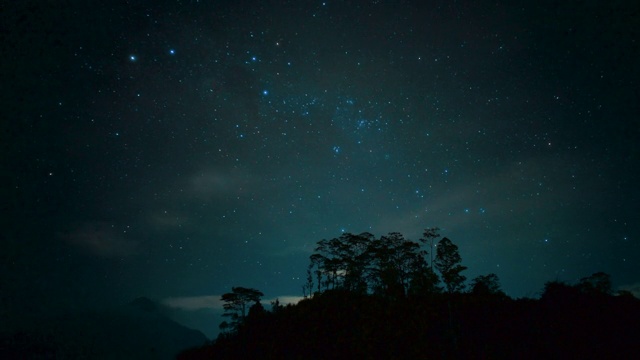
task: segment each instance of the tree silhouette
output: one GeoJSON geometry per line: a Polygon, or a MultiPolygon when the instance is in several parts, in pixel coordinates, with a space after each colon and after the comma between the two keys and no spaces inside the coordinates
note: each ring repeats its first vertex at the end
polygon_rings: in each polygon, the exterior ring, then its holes
{"type": "Polygon", "coordinates": [[[271,301],[271,310],[274,314],[279,312],[283,310],[284,308],[284,307],[280,302],[278,298],[277,298],[273,301],[271,301]]]}
{"type": "MultiPolygon", "coordinates": [[[[310,263],[307,273],[307,280],[302,289],[305,297],[314,295],[312,289],[314,284],[313,273],[317,278],[317,292],[338,289],[360,294],[372,293],[392,298],[404,297],[408,295],[431,294],[440,292],[439,279],[426,260],[429,253],[421,248],[421,244],[407,239],[399,232],[392,232],[377,239],[370,232],[357,235],[345,233],[338,238],[319,241],[314,253],[310,257],[310,263]]],[[[437,228],[425,230],[425,237],[430,240],[420,239],[423,244],[438,237],[437,228]]]]}
{"type": "Polygon", "coordinates": [[[433,228],[428,228],[424,230],[423,234],[423,238],[420,239],[420,241],[426,244],[429,243],[430,248],[429,253],[431,255],[430,264],[430,268],[433,273],[433,241],[441,236],[440,235],[439,233],[440,229],[437,227],[431,227],[433,228]]]}
{"type": "Polygon", "coordinates": [[[475,295],[485,296],[490,295],[505,295],[503,291],[501,290],[498,275],[491,273],[487,275],[482,275],[478,276],[472,280],[471,288],[472,287],[471,293],[475,295]]]}
{"type": "Polygon", "coordinates": [[[440,280],[438,276],[432,269],[430,266],[423,266],[415,271],[412,276],[411,284],[409,288],[409,295],[416,296],[421,296],[437,294],[442,292],[442,288],[439,286],[440,280]]]}
{"type": "Polygon", "coordinates": [[[372,282],[374,286],[374,292],[395,296],[405,296],[408,292],[413,277],[427,266],[424,259],[426,252],[420,250],[420,244],[406,239],[399,232],[393,232],[370,243],[369,254],[370,252],[372,282]]]}
{"type": "Polygon", "coordinates": [[[232,318],[227,327],[231,329],[237,330],[238,326],[245,321],[247,308],[247,304],[252,303],[259,303],[260,299],[264,294],[256,289],[240,287],[232,287],[232,292],[223,294],[221,300],[224,302],[223,307],[225,311],[223,316],[232,318]]]}
{"type": "Polygon", "coordinates": [[[635,299],[635,297],[631,291],[622,289],[624,290],[618,290],[616,294],[617,297],[628,299],[635,299]]]}
{"type": "MultiPolygon", "coordinates": [[[[282,306],[277,299],[272,304],[272,312],[266,311],[260,302],[261,291],[234,286],[233,292],[223,295],[225,313],[232,321],[220,324],[221,335],[214,342],[199,349],[187,350],[177,358],[184,359],[307,358],[422,358],[426,355],[445,359],[468,358],[483,359],[548,358],[638,358],[637,340],[640,336],[640,301],[627,291],[612,297],[610,275],[600,272],[584,278],[574,285],[554,281],[546,283],[541,299],[511,299],[501,290],[498,276],[494,273],[474,277],[469,293],[461,294],[465,279],[458,247],[445,237],[438,242],[433,262],[427,263],[428,253],[417,243],[407,240],[399,233],[390,233],[377,239],[368,233],[356,235],[346,233],[338,238],[320,241],[311,261],[304,290],[308,296],[316,284],[320,284],[318,291],[294,305],[282,306]],[[438,287],[439,279],[432,266],[441,274],[447,293],[438,287]]],[[[421,244],[427,244],[437,237],[437,229],[426,229],[421,244]]]]}
{"type": "Polygon", "coordinates": [[[612,294],[612,284],[611,280],[610,275],[603,272],[596,272],[590,276],[582,278],[579,282],[577,286],[583,293],[594,294],[604,294],[608,295],[612,294]]]}
{"type": "Polygon", "coordinates": [[[576,303],[580,295],[580,291],[574,286],[569,285],[564,282],[555,280],[557,281],[550,281],[545,283],[543,292],[541,296],[541,300],[548,303],[555,304],[569,304],[576,303]]]}
{"type": "MultiPolygon", "coordinates": [[[[317,267],[316,274],[318,278],[318,286],[319,292],[323,286],[325,290],[339,288],[364,293],[367,288],[366,277],[367,265],[369,261],[369,246],[375,237],[369,233],[364,233],[357,235],[349,233],[344,233],[338,238],[334,238],[330,240],[324,240],[319,241],[314,253],[310,258],[311,261],[310,268],[317,267]]],[[[312,284],[309,276],[307,280],[307,286],[312,284]]]]}
{"type": "Polygon", "coordinates": [[[221,330],[220,335],[224,336],[228,335],[228,332],[231,326],[227,321],[222,321],[224,322],[220,323],[219,328],[221,330]]]}
{"type": "Polygon", "coordinates": [[[304,298],[311,297],[313,294],[314,281],[313,280],[312,265],[307,268],[306,272],[307,274],[306,279],[306,283],[302,285],[303,296],[304,298]]]}
{"type": "Polygon", "coordinates": [[[467,267],[460,265],[461,261],[461,257],[459,254],[457,245],[454,244],[446,237],[439,241],[436,250],[436,257],[434,261],[435,268],[440,272],[448,293],[460,292],[464,287],[464,282],[467,278],[459,273],[467,269],[467,267]]]}
{"type": "Polygon", "coordinates": [[[373,234],[367,233],[362,233],[358,235],[348,234],[341,238],[344,243],[343,253],[344,269],[344,278],[343,287],[347,290],[359,293],[366,293],[367,289],[366,274],[370,256],[369,251],[370,245],[374,238],[373,234]]]}
{"type": "Polygon", "coordinates": [[[250,306],[246,319],[247,322],[256,321],[258,321],[264,318],[268,313],[267,311],[262,304],[261,304],[259,300],[254,303],[254,304],[250,306]]]}

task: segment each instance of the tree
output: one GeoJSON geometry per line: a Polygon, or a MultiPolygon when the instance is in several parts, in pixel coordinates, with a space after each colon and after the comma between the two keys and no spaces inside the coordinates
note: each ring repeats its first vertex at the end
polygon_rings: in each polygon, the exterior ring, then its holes
{"type": "Polygon", "coordinates": [[[599,294],[612,295],[612,284],[610,275],[606,273],[602,272],[597,272],[589,276],[581,279],[577,286],[583,293],[592,294],[599,294]]]}
{"type": "Polygon", "coordinates": [[[559,304],[568,305],[575,304],[581,296],[580,290],[573,286],[561,281],[556,280],[554,281],[550,281],[545,283],[543,292],[541,296],[541,301],[551,304],[559,304]]]}
{"type": "MultiPolygon", "coordinates": [[[[302,286],[304,297],[311,296],[314,283],[313,274],[316,275],[318,292],[333,289],[341,289],[361,294],[365,294],[371,292],[393,298],[403,297],[410,294],[439,292],[437,286],[439,279],[429,267],[426,261],[427,251],[421,249],[420,243],[405,239],[401,233],[395,232],[390,233],[377,239],[371,234],[366,232],[358,235],[347,233],[342,234],[339,238],[319,241],[314,253],[310,257],[310,263],[307,273],[307,282],[302,286]]],[[[427,237],[433,239],[436,229],[426,231],[427,237]]]]}
{"type": "Polygon", "coordinates": [[[437,274],[428,266],[424,266],[412,274],[411,284],[409,288],[409,294],[413,296],[423,296],[428,295],[437,294],[442,292],[442,288],[439,286],[440,280],[437,274]]]}
{"type": "MultiPolygon", "coordinates": [[[[366,292],[367,286],[365,273],[367,269],[369,244],[373,241],[373,235],[369,233],[364,233],[357,235],[349,233],[344,233],[338,238],[334,238],[330,240],[324,240],[319,241],[314,253],[310,257],[311,262],[310,269],[314,267],[317,269],[315,272],[318,278],[318,288],[319,292],[323,286],[325,290],[339,288],[362,293],[366,292]]],[[[308,278],[307,284],[312,285],[308,278]]]]}
{"type": "Polygon", "coordinates": [[[420,250],[420,244],[406,239],[399,232],[392,232],[385,236],[381,236],[379,240],[371,242],[369,250],[371,262],[370,275],[372,283],[374,287],[374,291],[394,297],[407,295],[413,279],[418,272],[426,266],[424,258],[426,252],[420,250]]]}
{"type": "Polygon", "coordinates": [[[433,273],[433,241],[438,238],[440,237],[439,230],[441,230],[437,227],[431,227],[433,228],[428,228],[424,230],[423,234],[423,238],[419,240],[425,244],[429,243],[430,248],[429,253],[431,255],[430,264],[431,270],[433,273]]]}
{"type": "Polygon", "coordinates": [[[223,294],[221,300],[224,302],[223,307],[225,311],[223,316],[232,318],[228,327],[237,330],[238,326],[245,321],[247,309],[247,304],[252,303],[259,303],[260,299],[264,294],[256,289],[240,287],[232,287],[232,292],[223,294]]]}
{"type": "Polygon", "coordinates": [[[314,284],[313,279],[313,275],[311,269],[312,269],[312,265],[311,265],[307,268],[307,272],[306,283],[302,286],[303,296],[305,298],[314,296],[313,295],[313,288],[314,284]]]}
{"type": "Polygon", "coordinates": [[[634,294],[631,291],[623,289],[622,290],[618,290],[616,296],[627,299],[635,299],[635,298],[634,294]]]}
{"type": "Polygon", "coordinates": [[[471,292],[475,295],[485,296],[498,295],[507,295],[501,290],[498,275],[491,273],[487,275],[480,275],[473,279],[471,284],[472,288],[471,292]]]}
{"type": "Polygon", "coordinates": [[[436,226],[431,228],[426,228],[423,233],[423,238],[418,240],[424,244],[429,246],[429,251],[421,251],[421,255],[426,259],[427,255],[430,255],[430,263],[426,266],[419,266],[412,275],[411,286],[409,290],[412,295],[426,295],[440,293],[443,289],[437,285],[441,282],[438,276],[434,271],[433,246],[433,241],[440,237],[439,233],[440,229],[436,226]]]}
{"type": "Polygon", "coordinates": [[[220,336],[227,336],[229,331],[230,325],[227,321],[223,321],[219,326],[220,331],[221,329],[220,336]]]}
{"type": "Polygon", "coordinates": [[[460,265],[461,261],[461,257],[459,254],[457,245],[453,244],[449,239],[445,237],[438,242],[436,253],[436,257],[434,261],[434,265],[441,275],[448,293],[453,293],[458,292],[464,288],[464,282],[467,278],[459,273],[467,269],[467,267],[460,265]]]}
{"type": "Polygon", "coordinates": [[[284,308],[284,307],[280,302],[278,298],[276,298],[275,301],[271,301],[272,313],[276,314],[283,310],[284,308]]]}
{"type": "Polygon", "coordinates": [[[250,306],[246,319],[247,323],[263,320],[266,317],[268,313],[264,307],[260,302],[259,300],[252,305],[250,306]]]}
{"type": "Polygon", "coordinates": [[[347,290],[362,294],[367,292],[367,285],[366,278],[367,266],[370,260],[369,247],[374,238],[372,234],[364,232],[358,235],[349,234],[341,237],[343,244],[343,264],[344,268],[343,287],[347,290]]]}

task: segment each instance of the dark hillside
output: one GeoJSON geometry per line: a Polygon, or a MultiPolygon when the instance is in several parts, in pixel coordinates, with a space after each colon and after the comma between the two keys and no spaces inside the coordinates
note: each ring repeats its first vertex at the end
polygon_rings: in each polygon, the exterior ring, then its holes
{"type": "Polygon", "coordinates": [[[208,339],[199,331],[187,328],[175,322],[164,315],[160,305],[146,298],[140,298],[127,305],[103,311],[86,312],[40,320],[36,325],[26,328],[21,331],[0,335],[0,358],[5,359],[172,359],[181,351],[190,347],[203,345],[208,339]]]}
{"type": "Polygon", "coordinates": [[[222,336],[212,345],[182,353],[179,359],[230,359],[253,358],[288,359],[324,359],[347,358],[374,359],[409,359],[424,358],[447,359],[525,359],[576,358],[587,359],[620,358],[640,355],[640,300],[626,297],[580,295],[572,304],[542,300],[514,300],[502,297],[490,298],[479,298],[469,294],[441,295],[427,299],[415,298],[392,302],[383,298],[367,295],[356,295],[343,291],[330,291],[278,311],[248,318],[237,334],[222,336]]]}
{"type": "Polygon", "coordinates": [[[405,239],[399,232],[378,238],[368,233],[357,235],[346,233],[338,238],[319,241],[315,253],[310,256],[307,281],[303,288],[307,298],[296,305],[282,306],[273,303],[273,312],[266,311],[260,303],[261,291],[234,286],[233,292],[222,295],[226,315],[231,320],[222,324],[223,332],[213,344],[182,353],[179,359],[234,359],[257,358],[280,359],[547,359],[565,358],[590,359],[640,357],[640,301],[628,292],[613,296],[611,277],[602,271],[583,278],[575,286],[559,282],[547,282],[541,299],[511,299],[501,290],[498,276],[494,274],[476,276],[467,287],[464,267],[456,245],[446,237],[438,241],[431,265],[427,260],[432,241],[440,237],[436,228],[426,230],[420,243],[405,239]]]}

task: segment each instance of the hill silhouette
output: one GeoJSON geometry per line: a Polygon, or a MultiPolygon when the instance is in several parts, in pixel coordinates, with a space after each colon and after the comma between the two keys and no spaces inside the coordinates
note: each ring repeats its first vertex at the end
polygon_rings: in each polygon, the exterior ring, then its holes
{"type": "Polygon", "coordinates": [[[614,358],[636,358],[640,353],[640,300],[626,296],[597,296],[581,294],[574,298],[544,298],[539,300],[480,297],[470,294],[444,294],[429,298],[416,297],[393,301],[372,295],[357,295],[343,290],[332,290],[290,306],[257,315],[250,315],[236,333],[221,336],[212,344],[182,353],[178,359],[237,359],[246,358],[291,359],[328,359],[347,358],[370,359],[513,359],[570,358],[591,359],[614,358]]]}
{"type": "MultiPolygon", "coordinates": [[[[494,274],[477,276],[467,288],[457,247],[446,237],[439,241],[431,264],[427,264],[428,252],[420,244],[404,239],[400,233],[391,233],[378,239],[367,233],[357,235],[345,234],[335,239],[320,241],[310,259],[307,282],[303,287],[306,298],[297,304],[284,307],[276,302],[268,312],[260,302],[261,291],[239,287],[222,296],[228,320],[221,324],[222,334],[210,344],[180,353],[179,359],[528,359],[562,359],[638,358],[640,354],[640,301],[629,293],[613,294],[609,275],[600,272],[584,278],[574,285],[555,281],[547,283],[540,299],[511,299],[500,289],[498,276],[494,274]]],[[[437,229],[427,229],[421,242],[425,245],[438,238],[437,229]]]]}
{"type": "Polygon", "coordinates": [[[201,332],[184,327],[166,316],[161,305],[147,298],[139,298],[128,304],[102,311],[84,312],[42,319],[34,326],[0,336],[0,358],[5,359],[173,359],[182,350],[203,344],[208,340],[201,332]]]}

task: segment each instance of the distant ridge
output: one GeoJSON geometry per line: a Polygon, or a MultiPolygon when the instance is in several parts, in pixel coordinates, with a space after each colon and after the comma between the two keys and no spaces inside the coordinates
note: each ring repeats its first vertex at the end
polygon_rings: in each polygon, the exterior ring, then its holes
{"type": "Polygon", "coordinates": [[[82,312],[42,320],[37,328],[31,328],[11,333],[0,334],[0,359],[47,359],[72,358],[103,359],[107,358],[134,359],[173,359],[180,351],[205,344],[208,340],[200,331],[188,328],[170,319],[165,313],[162,305],[145,297],[140,297],[125,305],[102,311],[82,312]]]}

